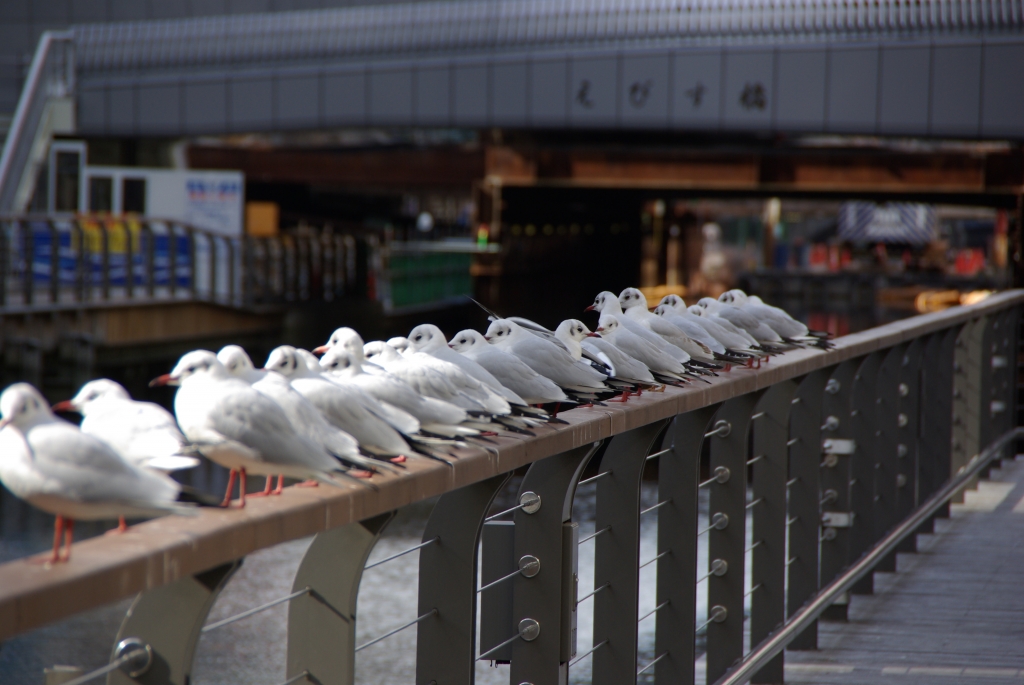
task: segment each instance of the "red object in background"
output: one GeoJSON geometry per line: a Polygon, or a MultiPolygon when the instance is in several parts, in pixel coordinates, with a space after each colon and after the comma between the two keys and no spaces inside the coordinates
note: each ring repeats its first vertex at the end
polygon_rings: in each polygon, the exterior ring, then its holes
{"type": "Polygon", "coordinates": [[[808,267],[819,267],[827,265],[828,261],[828,249],[827,245],[818,243],[811,245],[808,258],[808,267]]]}
{"type": "Polygon", "coordinates": [[[808,316],[808,328],[812,330],[825,331],[831,334],[833,338],[846,335],[850,333],[849,319],[848,315],[843,315],[836,313],[813,313],[808,316]]]}
{"type": "Polygon", "coordinates": [[[841,249],[840,260],[840,266],[843,270],[849,265],[852,260],[852,255],[850,249],[846,247],[841,249]]]}
{"type": "Polygon", "coordinates": [[[838,272],[841,266],[840,251],[839,246],[830,246],[828,249],[828,261],[829,271],[834,272],[838,272]]]}
{"type": "Polygon", "coordinates": [[[956,256],[955,265],[955,273],[959,275],[973,276],[983,269],[986,265],[984,250],[973,248],[966,248],[958,251],[956,256]]]}

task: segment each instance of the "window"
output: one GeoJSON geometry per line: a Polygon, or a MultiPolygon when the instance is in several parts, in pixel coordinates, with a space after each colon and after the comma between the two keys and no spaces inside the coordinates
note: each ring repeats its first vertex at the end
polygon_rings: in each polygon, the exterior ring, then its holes
{"type": "Polygon", "coordinates": [[[146,180],[142,178],[124,178],[122,181],[122,212],[143,215],[146,213],[146,180]]]}
{"type": "Polygon", "coordinates": [[[79,212],[79,194],[81,154],[79,152],[59,151],[56,155],[55,210],[59,212],[79,212]]]}
{"type": "Polygon", "coordinates": [[[113,181],[111,177],[107,176],[98,176],[89,178],[88,189],[89,187],[89,212],[111,212],[113,209],[113,181]]]}

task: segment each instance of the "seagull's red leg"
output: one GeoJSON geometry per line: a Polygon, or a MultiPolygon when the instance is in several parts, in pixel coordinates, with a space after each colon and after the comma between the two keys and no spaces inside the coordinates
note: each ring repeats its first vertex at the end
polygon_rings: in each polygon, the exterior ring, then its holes
{"type": "Polygon", "coordinates": [[[273,480],[274,477],[271,474],[266,477],[265,489],[260,492],[254,493],[249,496],[254,498],[258,497],[263,497],[268,496],[275,493],[272,492],[273,480]]]}
{"type": "Polygon", "coordinates": [[[124,516],[119,516],[119,524],[117,528],[112,529],[105,532],[104,535],[116,535],[125,533],[128,529],[124,516]]]}
{"type": "Polygon", "coordinates": [[[297,487],[319,487],[319,482],[314,479],[310,479],[299,483],[298,482],[297,487]]]}
{"type": "Polygon", "coordinates": [[[607,401],[612,402],[619,402],[626,403],[631,394],[629,390],[624,390],[621,395],[617,398],[612,399],[607,401]]]}
{"type": "Polygon", "coordinates": [[[64,555],[61,561],[66,562],[70,561],[70,554],[73,540],[74,520],[69,518],[65,523],[65,536],[64,555]]]}
{"type": "Polygon", "coordinates": [[[407,462],[407,457],[404,455],[399,455],[388,460],[392,463],[399,464],[407,462]]]}
{"type": "Polygon", "coordinates": [[[236,478],[237,472],[234,468],[229,471],[229,479],[224,499],[221,504],[222,507],[229,507],[236,478]]]}
{"type": "Polygon", "coordinates": [[[60,560],[59,552],[61,540],[63,536],[65,521],[63,516],[57,515],[55,521],[55,529],[53,547],[51,557],[46,561],[49,563],[58,563],[60,560]]]}
{"type": "Polygon", "coordinates": [[[557,402],[554,409],[553,413],[553,417],[557,417],[558,413],[560,409],[560,402],[557,402]]]}
{"type": "Polygon", "coordinates": [[[283,474],[278,474],[277,486],[273,493],[275,495],[281,495],[283,491],[284,478],[283,474]]]}
{"type": "Polygon", "coordinates": [[[239,489],[240,499],[239,508],[245,508],[246,492],[246,469],[242,467],[239,471],[239,489]]]}

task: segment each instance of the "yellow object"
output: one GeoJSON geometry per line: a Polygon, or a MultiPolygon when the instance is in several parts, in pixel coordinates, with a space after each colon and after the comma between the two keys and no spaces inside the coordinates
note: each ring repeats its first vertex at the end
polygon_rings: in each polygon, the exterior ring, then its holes
{"type": "Polygon", "coordinates": [[[924,291],[918,294],[915,299],[915,309],[921,313],[941,310],[954,306],[976,304],[991,295],[994,291],[982,290],[961,293],[955,289],[945,291],[924,291]]]}
{"type": "Polygon", "coordinates": [[[269,202],[257,202],[253,201],[245,203],[245,223],[247,235],[257,237],[272,237],[278,235],[279,229],[279,207],[277,203],[269,202]]]}
{"type": "Polygon", "coordinates": [[[655,286],[643,287],[639,288],[647,300],[649,306],[653,307],[657,305],[662,298],[670,294],[674,294],[684,298],[688,292],[686,287],[682,285],[659,285],[655,286]]]}

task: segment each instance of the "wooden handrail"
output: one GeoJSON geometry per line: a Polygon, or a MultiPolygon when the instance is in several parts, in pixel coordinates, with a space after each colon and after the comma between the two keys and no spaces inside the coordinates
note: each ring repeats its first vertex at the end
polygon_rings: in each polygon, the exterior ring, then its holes
{"type": "Polygon", "coordinates": [[[375,516],[507,472],[532,462],[663,419],[743,395],[820,369],[1024,303],[1024,289],[996,294],[977,304],[914,317],[836,339],[833,351],[797,350],[773,359],[758,370],[738,368],[712,379],[710,384],[694,383],[684,389],[672,388],[631,399],[628,404],[575,410],[561,415],[569,425],[540,427],[535,438],[495,437],[496,450],[468,449],[458,451],[452,467],[425,460],[410,460],[407,471],[398,475],[383,474],[374,478],[378,491],[356,485],[346,487],[288,488],[281,497],[250,501],[244,510],[202,509],[196,517],[171,516],[140,524],[121,536],[95,538],[76,544],[73,562],[45,568],[23,559],[0,565],[0,640],[232,561],[257,550],[375,516]]]}

